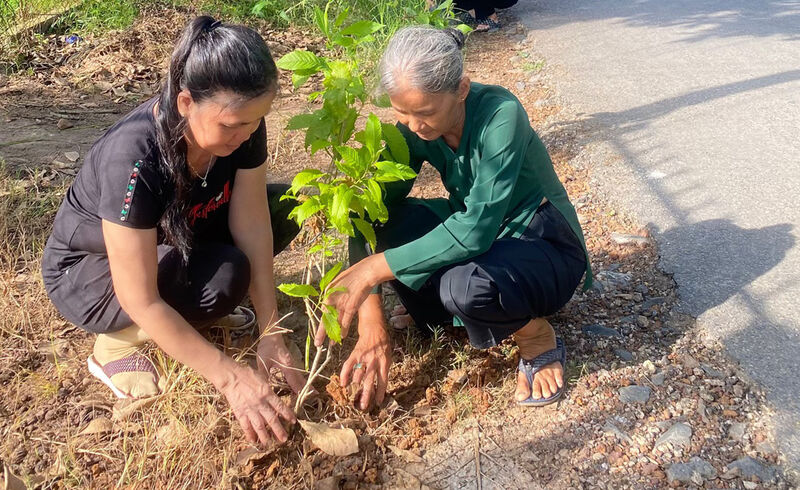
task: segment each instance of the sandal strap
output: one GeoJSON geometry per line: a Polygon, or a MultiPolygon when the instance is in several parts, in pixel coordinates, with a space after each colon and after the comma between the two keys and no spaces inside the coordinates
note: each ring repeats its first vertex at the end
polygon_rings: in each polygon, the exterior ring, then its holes
{"type": "Polygon", "coordinates": [[[524,373],[530,384],[532,384],[533,378],[541,369],[550,364],[556,362],[561,363],[563,368],[565,350],[563,342],[561,338],[556,338],[557,347],[554,349],[549,350],[530,360],[520,358],[518,369],[524,373]]]}
{"type": "Polygon", "coordinates": [[[109,362],[102,366],[103,372],[110,378],[117,374],[131,372],[147,372],[153,374],[154,377],[157,377],[157,372],[153,364],[148,358],[137,352],[123,358],[109,362]]]}

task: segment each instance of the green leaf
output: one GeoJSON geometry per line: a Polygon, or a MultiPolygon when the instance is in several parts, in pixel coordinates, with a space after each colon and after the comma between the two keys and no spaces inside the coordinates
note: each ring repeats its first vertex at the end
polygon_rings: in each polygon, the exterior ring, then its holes
{"type": "Polygon", "coordinates": [[[318,6],[314,6],[314,17],[316,25],[325,36],[329,37],[327,5],[324,13],[318,6]]]}
{"type": "Polygon", "coordinates": [[[354,130],[356,121],[358,116],[358,112],[354,109],[351,108],[347,115],[343,120],[340,132],[339,139],[340,142],[344,143],[350,140],[354,130]]]}
{"type": "Polygon", "coordinates": [[[365,132],[365,144],[374,155],[381,147],[382,133],[382,126],[380,121],[375,114],[370,113],[367,119],[364,132],[365,132]]]}
{"type": "Polygon", "coordinates": [[[410,164],[410,154],[408,145],[400,130],[394,125],[383,122],[382,127],[383,132],[382,136],[395,161],[405,165],[410,164]]]}
{"type": "Polygon", "coordinates": [[[320,68],[322,64],[320,59],[314,54],[308,51],[300,50],[295,50],[285,55],[278,60],[276,64],[281,69],[294,71],[301,70],[311,70],[320,68]]]}
{"type": "Polygon", "coordinates": [[[349,218],[350,210],[350,202],[354,195],[354,190],[345,185],[340,185],[335,190],[332,203],[329,210],[329,218],[331,222],[340,232],[349,236],[353,236],[354,232],[349,218]]]}
{"type": "Polygon", "coordinates": [[[395,162],[385,161],[378,161],[375,165],[378,171],[376,172],[375,179],[380,182],[390,182],[402,180],[407,180],[415,177],[416,173],[409,166],[395,162]]]}
{"type": "Polygon", "coordinates": [[[362,20],[354,23],[341,30],[341,34],[347,36],[353,36],[357,38],[362,38],[376,32],[384,27],[383,25],[369,20],[362,20]]]}
{"type": "Polygon", "coordinates": [[[374,230],[371,224],[362,219],[358,218],[351,218],[356,227],[366,239],[373,249],[374,250],[376,246],[376,235],[374,230]]]}
{"type": "Polygon", "coordinates": [[[343,266],[343,262],[339,262],[336,264],[327,271],[321,279],[319,285],[320,290],[325,291],[327,287],[331,282],[337,275],[341,270],[343,266]]]}
{"type": "Polygon", "coordinates": [[[292,84],[294,88],[297,88],[301,86],[306,83],[306,82],[310,77],[310,75],[301,75],[296,72],[292,74],[292,84]]]}
{"type": "Polygon", "coordinates": [[[349,15],[349,8],[346,8],[340,12],[336,17],[334,21],[334,27],[338,28],[341,27],[346,20],[349,15]]]}
{"type": "Polygon", "coordinates": [[[466,24],[460,24],[455,27],[465,35],[467,35],[474,30],[473,28],[466,24]]]}
{"type": "Polygon", "coordinates": [[[341,343],[341,326],[338,320],[338,316],[335,309],[330,306],[331,311],[330,310],[323,313],[322,322],[327,335],[331,339],[338,343],[341,343]]]}
{"type": "Polygon", "coordinates": [[[289,283],[278,285],[278,289],[285,294],[289,296],[296,297],[304,298],[314,296],[319,296],[319,293],[313,286],[305,284],[300,284],[289,283]]]}
{"type": "Polygon", "coordinates": [[[336,163],[338,168],[344,173],[357,181],[363,174],[365,169],[362,169],[360,164],[358,151],[352,147],[346,146],[337,146],[336,149],[341,157],[336,163]]]}
{"type": "Polygon", "coordinates": [[[294,130],[308,128],[312,125],[319,119],[317,115],[308,113],[306,114],[301,114],[293,116],[289,121],[286,128],[288,130],[294,130]]]}
{"type": "Polygon", "coordinates": [[[292,184],[290,190],[293,194],[297,194],[298,191],[311,182],[325,174],[317,169],[305,169],[297,174],[292,180],[292,184]]]}
{"type": "Polygon", "coordinates": [[[372,221],[377,221],[386,222],[388,219],[388,210],[383,201],[383,192],[380,185],[377,181],[372,179],[367,181],[366,191],[363,196],[362,202],[367,210],[368,215],[372,221]]]}
{"type": "Polygon", "coordinates": [[[288,216],[290,219],[294,219],[300,227],[305,220],[321,210],[325,207],[319,200],[317,196],[313,196],[291,210],[288,216]]]}
{"type": "Polygon", "coordinates": [[[315,140],[310,146],[310,151],[311,155],[313,155],[318,151],[324,148],[331,146],[330,142],[326,140],[315,140]]]}

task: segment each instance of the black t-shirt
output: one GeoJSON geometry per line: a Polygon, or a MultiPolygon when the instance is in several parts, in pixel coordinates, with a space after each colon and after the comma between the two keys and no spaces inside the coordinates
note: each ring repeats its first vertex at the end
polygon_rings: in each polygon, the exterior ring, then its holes
{"type": "MultiPolygon", "coordinates": [[[[111,127],[91,148],[82,167],[68,191],[55,219],[52,233],[47,245],[49,258],[44,265],[46,269],[59,270],[87,253],[107,254],[100,223],[103,219],[115,222],[124,226],[141,229],[158,228],[159,245],[165,239],[158,224],[174,194],[173,185],[160,167],[160,153],[156,140],[156,124],[153,112],[157,99],[153,98],[139,106],[111,127]]],[[[217,158],[207,177],[207,187],[201,187],[201,179],[195,179],[192,189],[188,218],[195,242],[231,240],[228,222],[228,210],[237,169],[257,168],[267,157],[265,124],[263,120],[251,137],[229,156],[217,158]]]]}

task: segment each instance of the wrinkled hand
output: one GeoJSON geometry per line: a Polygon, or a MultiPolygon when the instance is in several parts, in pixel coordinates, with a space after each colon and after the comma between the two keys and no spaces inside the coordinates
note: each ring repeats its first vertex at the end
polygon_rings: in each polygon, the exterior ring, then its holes
{"type": "Polygon", "coordinates": [[[384,329],[379,326],[377,328],[361,329],[366,331],[361,333],[358,341],[351,354],[344,364],[340,373],[341,387],[347,387],[351,382],[357,386],[361,386],[361,394],[358,407],[363,410],[367,410],[374,395],[376,404],[380,405],[384,399],[388,383],[389,371],[392,361],[392,347],[390,338],[384,329]],[[361,367],[356,368],[360,363],[361,367]]]}
{"type": "Polygon", "coordinates": [[[270,369],[274,367],[278,368],[283,374],[290,387],[295,393],[299,393],[304,386],[306,382],[303,372],[299,367],[299,363],[290,352],[285,343],[283,334],[267,334],[260,339],[258,344],[256,361],[260,372],[265,375],[267,380],[270,380],[270,369]]]}
{"type": "MultiPolygon", "coordinates": [[[[342,338],[346,337],[351,323],[362,304],[376,285],[393,278],[391,271],[382,253],[372,255],[360,261],[343,272],[339,274],[329,287],[334,288],[343,288],[343,291],[333,293],[328,297],[327,304],[335,307],[338,312],[338,319],[342,328],[342,338]]],[[[320,324],[315,336],[315,344],[318,348],[324,343],[326,336],[324,326],[320,324]]]]}
{"type": "Polygon", "coordinates": [[[265,445],[271,440],[269,430],[279,442],[287,441],[288,435],[280,419],[294,424],[296,420],[295,416],[291,409],[282,403],[280,399],[274,392],[270,384],[262,375],[252,368],[236,364],[233,368],[232,379],[219,389],[226,398],[248,441],[265,445]]]}

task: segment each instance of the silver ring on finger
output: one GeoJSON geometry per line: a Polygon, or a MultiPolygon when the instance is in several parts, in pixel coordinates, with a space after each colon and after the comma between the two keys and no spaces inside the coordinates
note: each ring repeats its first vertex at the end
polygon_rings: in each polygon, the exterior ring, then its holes
{"type": "Polygon", "coordinates": [[[356,370],[364,368],[364,367],[363,363],[359,362],[354,365],[353,370],[356,370]]]}

